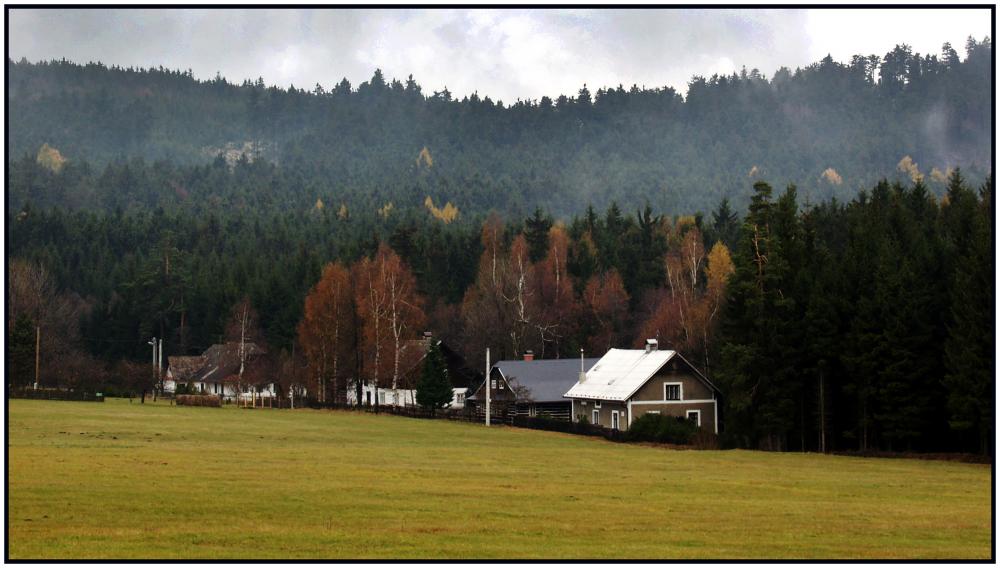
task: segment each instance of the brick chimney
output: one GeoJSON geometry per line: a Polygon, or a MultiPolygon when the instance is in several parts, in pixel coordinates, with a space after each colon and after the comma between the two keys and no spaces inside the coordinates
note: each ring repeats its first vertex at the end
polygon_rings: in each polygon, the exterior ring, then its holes
{"type": "Polygon", "coordinates": [[[526,351],[525,351],[523,356],[523,360],[527,362],[533,361],[534,357],[534,354],[532,350],[528,350],[526,351]]]}
{"type": "Polygon", "coordinates": [[[658,341],[655,339],[647,339],[645,345],[645,349],[646,353],[650,353],[658,349],[658,341]]]}

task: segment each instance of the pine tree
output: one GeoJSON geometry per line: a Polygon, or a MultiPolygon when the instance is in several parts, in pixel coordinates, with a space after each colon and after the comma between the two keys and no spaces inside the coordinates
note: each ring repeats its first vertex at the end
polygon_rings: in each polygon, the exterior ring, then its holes
{"type": "Polygon", "coordinates": [[[449,406],[453,398],[453,392],[446,365],[439,346],[436,342],[432,341],[427,353],[421,375],[417,382],[416,400],[418,405],[431,411],[432,415],[439,409],[449,406]]]}
{"type": "Polygon", "coordinates": [[[995,303],[995,278],[992,248],[992,226],[989,208],[991,185],[988,181],[985,203],[981,204],[973,220],[972,233],[968,248],[961,255],[955,275],[951,300],[949,334],[945,347],[949,371],[944,380],[948,390],[948,408],[951,416],[950,427],[956,431],[969,433],[978,438],[979,448],[982,453],[991,453],[994,436],[994,411],[993,404],[995,389],[994,329],[992,321],[995,303]]]}
{"type": "Polygon", "coordinates": [[[22,313],[18,315],[8,336],[8,351],[7,362],[8,386],[20,386],[32,384],[34,375],[33,374],[35,352],[35,332],[33,323],[27,315],[22,313]]]}
{"type": "Polygon", "coordinates": [[[551,216],[543,214],[541,208],[536,208],[533,215],[525,220],[525,228],[524,232],[529,248],[529,259],[534,263],[543,259],[548,251],[549,232],[553,224],[553,220],[551,216]]]}

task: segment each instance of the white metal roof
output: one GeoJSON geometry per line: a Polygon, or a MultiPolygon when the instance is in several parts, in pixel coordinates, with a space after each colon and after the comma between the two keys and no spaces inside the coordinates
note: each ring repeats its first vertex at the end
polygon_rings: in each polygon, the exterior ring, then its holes
{"type": "Polygon", "coordinates": [[[633,394],[669,360],[677,353],[671,350],[655,350],[648,352],[644,349],[633,350],[625,349],[610,349],[586,374],[586,380],[575,384],[563,397],[570,398],[580,398],[604,400],[626,400],[633,394]]]}

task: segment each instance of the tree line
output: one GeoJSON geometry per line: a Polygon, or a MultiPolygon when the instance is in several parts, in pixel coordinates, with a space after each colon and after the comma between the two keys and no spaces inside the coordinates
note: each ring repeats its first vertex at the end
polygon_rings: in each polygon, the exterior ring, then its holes
{"type": "Polygon", "coordinates": [[[754,183],[751,204],[743,218],[724,200],[707,216],[666,216],[645,207],[628,214],[614,204],[600,215],[592,207],[564,223],[539,208],[528,217],[504,220],[497,214],[445,224],[429,213],[364,220],[303,213],[198,218],[165,212],[109,213],[28,210],[9,220],[8,306],[9,382],[30,382],[31,329],[43,325],[45,341],[61,340],[66,356],[45,345],[44,384],[80,384],[95,377],[81,361],[106,369],[121,360],[147,361],[149,335],[167,338],[167,354],[196,354],[225,337],[236,306],[249,302],[257,315],[257,339],[270,353],[248,380],[298,382],[322,400],[342,396],[357,377],[382,386],[413,386],[417,375],[403,373],[406,342],[429,330],[471,361],[479,361],[486,346],[499,358],[519,358],[528,349],[545,358],[602,355],[609,347],[639,347],[647,337],[686,354],[721,388],[725,444],[779,450],[990,450],[993,437],[993,331],[992,179],[973,189],[956,169],[940,199],[919,179],[909,184],[883,181],[846,202],[800,203],[797,188],[789,186],[777,196],[767,182],[754,183]]]}
{"type": "Polygon", "coordinates": [[[922,173],[935,193],[942,194],[949,168],[960,167],[978,184],[990,173],[992,41],[969,38],[963,59],[949,43],[937,54],[919,54],[902,44],[882,56],[861,54],[842,64],[829,57],[799,69],[780,68],[770,79],[754,69],[691,79],[686,96],[669,87],[625,86],[583,87],[576,93],[503,103],[478,94],[454,95],[446,88],[427,94],[415,79],[391,80],[378,71],[356,86],[345,80],[307,88],[266,86],[262,79],[234,84],[221,77],[203,81],[177,70],[109,67],[100,63],[8,61],[9,147],[14,182],[7,201],[19,209],[25,202],[111,211],[132,206],[208,206],[307,208],[319,201],[336,211],[345,206],[350,212],[421,207],[427,198],[459,215],[497,210],[512,216],[529,216],[536,205],[562,218],[581,213],[588,202],[603,210],[613,202],[631,211],[647,203],[662,211],[706,211],[726,197],[741,210],[749,205],[749,187],[757,178],[798,183],[800,196],[815,204],[834,196],[847,202],[858,189],[897,170],[902,180],[922,173]],[[233,187],[208,165],[217,157],[233,168],[241,159],[266,163],[269,170],[233,187]],[[65,172],[51,182],[21,163],[22,159],[65,172]],[[200,188],[203,177],[211,177],[220,185],[200,188]]]}

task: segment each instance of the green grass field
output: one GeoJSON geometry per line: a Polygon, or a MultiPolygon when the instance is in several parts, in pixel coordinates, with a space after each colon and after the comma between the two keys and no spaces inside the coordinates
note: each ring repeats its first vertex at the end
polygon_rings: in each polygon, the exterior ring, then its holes
{"type": "Polygon", "coordinates": [[[673,451],[555,433],[344,412],[254,410],[175,407],[109,399],[105,404],[16,400],[9,401],[8,540],[10,558],[603,558],[990,558],[991,526],[990,466],[957,463],[734,451],[673,451]]]}

